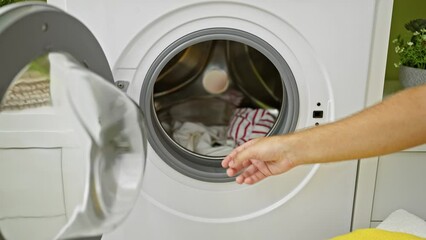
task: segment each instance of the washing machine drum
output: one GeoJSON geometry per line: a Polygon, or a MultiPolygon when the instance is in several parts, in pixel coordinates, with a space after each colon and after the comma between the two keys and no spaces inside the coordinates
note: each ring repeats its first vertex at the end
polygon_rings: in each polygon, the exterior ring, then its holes
{"type": "Polygon", "coordinates": [[[118,225],[128,214],[138,196],[144,170],[146,145],[143,118],[139,109],[128,97],[112,84],[112,74],[105,56],[99,44],[87,28],[77,20],[58,9],[42,3],[23,3],[6,6],[0,9],[0,116],[0,229],[4,239],[39,239],[70,238],[99,235],[118,225]]]}
{"type": "MultiPolygon", "coordinates": [[[[299,115],[299,97],[297,84],[289,65],[278,51],[266,41],[250,33],[240,30],[228,28],[206,28],[189,33],[180,37],[169,45],[157,56],[144,76],[139,98],[139,105],[146,115],[149,142],[161,160],[178,172],[192,179],[208,182],[218,183],[234,181],[234,178],[228,176],[221,165],[222,159],[238,146],[252,139],[277,134],[291,133],[295,130],[299,115]]],[[[135,77],[134,81],[141,81],[142,77],[135,77]]]]}

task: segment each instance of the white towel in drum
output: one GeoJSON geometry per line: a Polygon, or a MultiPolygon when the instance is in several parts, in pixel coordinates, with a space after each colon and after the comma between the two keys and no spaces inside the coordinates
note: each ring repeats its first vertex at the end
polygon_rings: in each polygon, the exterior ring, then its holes
{"type": "Polygon", "coordinates": [[[233,150],[234,146],[233,141],[226,139],[226,126],[206,126],[200,123],[186,122],[183,123],[179,122],[175,122],[173,129],[173,138],[178,144],[187,149],[196,153],[211,156],[224,156],[228,154],[233,150]]]}
{"type": "Polygon", "coordinates": [[[379,225],[376,227],[379,229],[397,232],[401,232],[410,234],[421,237],[426,238],[426,222],[422,219],[404,210],[400,209],[392,213],[379,225]]]}

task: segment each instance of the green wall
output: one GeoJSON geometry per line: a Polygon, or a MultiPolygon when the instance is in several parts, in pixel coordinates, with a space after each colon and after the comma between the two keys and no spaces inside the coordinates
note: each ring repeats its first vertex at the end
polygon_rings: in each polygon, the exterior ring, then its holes
{"type": "MultiPolygon", "coordinates": [[[[0,0],[0,7],[2,6],[16,2],[29,1],[29,0],[0,0]]],[[[30,0],[32,1],[42,1],[46,2],[46,0],[30,0]]]]}
{"type": "Polygon", "coordinates": [[[0,0],[0,8],[2,6],[16,2],[24,1],[22,0],[0,0]]]}
{"type": "Polygon", "coordinates": [[[394,49],[395,46],[392,44],[392,40],[396,38],[400,34],[408,40],[408,32],[403,25],[411,20],[419,18],[426,18],[426,0],[394,0],[393,14],[392,18],[390,34],[390,38],[386,70],[386,74],[385,79],[390,80],[398,80],[398,68],[395,68],[393,64],[399,61],[398,57],[395,52],[394,49]]]}

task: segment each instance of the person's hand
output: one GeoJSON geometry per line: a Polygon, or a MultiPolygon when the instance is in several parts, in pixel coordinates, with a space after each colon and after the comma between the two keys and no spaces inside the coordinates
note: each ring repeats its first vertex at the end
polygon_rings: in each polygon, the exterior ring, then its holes
{"type": "Polygon", "coordinates": [[[252,140],[234,149],[222,162],[222,167],[227,168],[227,174],[231,177],[237,175],[241,170],[241,174],[236,179],[236,183],[254,184],[270,176],[283,173],[294,167],[294,164],[289,157],[289,152],[285,143],[280,136],[275,136],[273,137],[265,137],[252,140]]]}

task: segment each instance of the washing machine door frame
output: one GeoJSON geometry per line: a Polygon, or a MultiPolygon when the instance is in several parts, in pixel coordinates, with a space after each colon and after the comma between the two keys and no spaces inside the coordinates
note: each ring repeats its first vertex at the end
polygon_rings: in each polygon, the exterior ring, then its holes
{"type": "Polygon", "coordinates": [[[74,17],[57,8],[47,4],[46,3],[17,3],[0,8],[1,21],[0,26],[0,65],[3,69],[0,72],[0,99],[2,99],[9,86],[21,70],[29,63],[35,59],[51,52],[60,52],[69,54],[75,58],[81,64],[102,77],[109,82],[114,83],[112,72],[105,55],[100,45],[94,36],[87,27],[74,17]]]}
{"type": "MultiPolygon", "coordinates": [[[[111,69],[103,50],[97,40],[91,32],[85,25],[75,18],[67,13],[53,6],[43,3],[29,2],[31,3],[17,3],[2,7],[0,11],[0,65],[2,69],[0,72],[0,101],[4,97],[9,87],[23,69],[31,62],[36,59],[49,53],[55,52],[69,54],[83,66],[97,74],[110,83],[114,83],[111,69]]],[[[0,239],[4,238],[0,230],[0,239]]]]}

